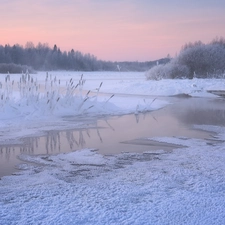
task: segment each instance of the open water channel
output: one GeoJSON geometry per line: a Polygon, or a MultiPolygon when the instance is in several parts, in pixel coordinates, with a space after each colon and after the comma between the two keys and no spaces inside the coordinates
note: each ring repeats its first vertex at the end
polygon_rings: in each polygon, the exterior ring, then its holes
{"type": "MultiPolygon", "coordinates": [[[[134,114],[101,118],[97,120],[95,124],[90,124],[84,128],[72,130],[53,131],[47,131],[44,136],[32,137],[25,137],[21,139],[21,144],[14,144],[0,145],[0,177],[7,175],[13,174],[17,171],[16,166],[22,162],[18,159],[18,155],[23,154],[54,154],[63,153],[85,148],[93,148],[98,149],[99,153],[107,155],[112,154],[117,154],[123,152],[142,152],[150,150],[156,151],[160,149],[171,150],[179,146],[171,146],[165,143],[154,142],[147,139],[153,137],[167,137],[176,136],[190,138],[197,138],[214,141],[213,134],[199,129],[194,129],[194,125],[219,125],[225,126],[225,102],[223,98],[214,99],[196,98],[171,97],[169,100],[171,104],[159,110],[142,114],[134,115],[134,114]]],[[[75,122],[76,118],[71,117],[65,119],[71,123],[75,122]]]]}

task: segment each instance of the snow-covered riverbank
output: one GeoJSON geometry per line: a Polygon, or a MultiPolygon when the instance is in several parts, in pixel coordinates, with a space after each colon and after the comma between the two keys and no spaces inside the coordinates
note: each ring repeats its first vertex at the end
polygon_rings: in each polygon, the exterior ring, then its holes
{"type": "MultiPolygon", "coordinates": [[[[103,156],[95,150],[87,149],[55,155],[33,155],[21,154],[20,159],[24,161],[20,166],[21,171],[12,176],[6,176],[0,179],[0,224],[153,224],[223,224],[225,220],[225,149],[224,145],[225,139],[225,130],[223,126],[203,125],[196,125],[196,128],[213,132],[212,138],[206,139],[187,138],[182,136],[170,137],[155,137],[150,140],[176,145],[180,147],[169,151],[164,149],[146,151],[145,153],[123,153],[112,156],[103,156]]],[[[224,80],[204,80],[200,79],[188,80],[174,80],[146,81],[144,75],[140,73],[84,73],[85,83],[82,90],[95,92],[102,81],[101,92],[110,94],[105,96],[99,96],[95,106],[91,108],[92,112],[87,116],[97,117],[103,114],[114,114],[137,113],[159,109],[169,103],[161,100],[158,96],[166,96],[182,94],[201,97],[218,98],[218,96],[208,93],[208,90],[224,90],[224,80]],[[101,104],[105,104],[110,95],[116,94],[108,101],[104,112],[101,104]]],[[[27,135],[31,135],[41,130],[40,127],[47,123],[46,129],[53,128],[57,129],[57,124],[70,127],[62,118],[63,115],[71,115],[73,111],[67,112],[59,105],[52,114],[44,113],[34,115],[28,113],[26,118],[19,110],[18,101],[14,100],[8,106],[8,111],[1,111],[0,137],[3,142],[27,135]],[[16,116],[20,116],[19,122],[16,116]]],[[[79,81],[80,73],[59,72],[51,74],[61,80],[62,85],[72,78],[79,81]]],[[[45,73],[33,75],[44,85],[45,79],[45,73]]],[[[16,75],[12,75],[11,79],[17,79],[16,75]]],[[[225,103],[221,99],[221,104],[225,103]]]]}

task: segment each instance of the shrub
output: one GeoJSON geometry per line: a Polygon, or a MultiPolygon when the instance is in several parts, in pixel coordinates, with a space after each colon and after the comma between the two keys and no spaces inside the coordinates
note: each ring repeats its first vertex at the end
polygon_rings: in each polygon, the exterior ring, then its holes
{"type": "Polygon", "coordinates": [[[29,71],[31,73],[32,73],[34,72],[33,68],[25,65],[20,65],[12,63],[0,63],[0,73],[6,74],[7,73],[12,73],[10,74],[17,73],[21,73],[23,70],[24,72],[29,71]]]}
{"type": "Polygon", "coordinates": [[[158,65],[146,72],[146,75],[147,79],[156,80],[167,79],[184,78],[189,77],[190,71],[189,73],[189,69],[187,66],[178,64],[174,59],[172,62],[164,65],[158,65]],[[182,77],[181,75],[182,73],[182,77]]]}
{"type": "Polygon", "coordinates": [[[181,52],[177,59],[179,65],[185,65],[189,68],[190,72],[189,76],[190,78],[197,77],[212,77],[216,75],[220,75],[224,72],[225,68],[225,47],[222,46],[218,44],[212,44],[204,45],[206,44],[202,44],[200,45],[194,46],[181,51],[181,52]]]}

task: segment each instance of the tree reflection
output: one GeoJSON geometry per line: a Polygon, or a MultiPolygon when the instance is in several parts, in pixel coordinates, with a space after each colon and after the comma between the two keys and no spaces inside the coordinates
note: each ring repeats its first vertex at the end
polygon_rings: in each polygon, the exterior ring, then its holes
{"type": "MultiPolygon", "coordinates": [[[[117,116],[112,120],[106,117],[93,123],[92,120],[89,124],[87,123],[87,128],[82,128],[74,130],[55,130],[45,131],[45,134],[43,136],[33,137],[25,137],[19,140],[7,141],[7,144],[0,144],[0,164],[2,161],[2,165],[7,161],[13,162],[21,154],[41,155],[48,154],[56,154],[62,152],[68,152],[84,148],[94,148],[104,142],[104,138],[106,138],[106,132],[107,134],[107,139],[109,138],[109,141],[114,136],[118,138],[118,134],[125,135],[125,139],[129,133],[125,132],[126,127],[122,127],[121,131],[120,123],[116,122],[115,125],[113,121],[124,121],[128,116],[129,120],[127,122],[129,127],[131,126],[135,129],[134,125],[136,124],[142,126],[142,121],[140,125],[140,121],[145,120],[146,115],[150,115],[151,118],[153,115],[145,113],[146,114],[136,114],[125,116],[117,116]],[[114,124],[112,127],[109,121],[114,124]],[[115,136],[114,133],[118,133],[115,136]],[[15,144],[16,141],[19,144],[15,144]],[[119,125],[119,129],[117,126],[119,125]]],[[[70,123],[74,123],[77,121],[70,118],[70,123]]],[[[103,143],[107,145],[107,140],[103,143]]]]}
{"type": "MultiPolygon", "coordinates": [[[[96,140],[96,136],[98,141],[102,143],[103,139],[101,135],[101,129],[96,125],[91,128],[85,128],[76,130],[72,130],[58,131],[57,130],[47,131],[45,135],[40,137],[26,137],[21,139],[19,144],[13,144],[2,145],[0,148],[0,157],[8,161],[12,155],[12,153],[16,156],[20,154],[55,154],[59,152],[66,152],[80,148],[86,147],[86,140],[94,137],[96,140]]],[[[108,121],[105,121],[107,125],[110,129],[114,131],[114,128],[110,125],[108,121]]]]}

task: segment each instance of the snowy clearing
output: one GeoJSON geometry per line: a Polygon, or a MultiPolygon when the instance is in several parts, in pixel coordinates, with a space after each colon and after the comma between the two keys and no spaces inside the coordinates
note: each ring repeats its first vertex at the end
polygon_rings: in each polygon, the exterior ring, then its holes
{"type": "MultiPolygon", "coordinates": [[[[183,137],[157,137],[145,139],[180,146],[172,150],[163,149],[147,151],[143,153],[123,153],[115,155],[100,155],[96,149],[87,149],[54,155],[33,155],[23,154],[19,156],[21,160],[20,171],[10,176],[3,176],[0,181],[0,224],[134,224],[196,224],[215,225],[224,224],[225,218],[225,130],[224,126],[202,125],[195,125],[196,129],[213,132],[212,138],[202,139],[183,137]]],[[[68,99],[67,95],[52,111],[42,106],[46,105],[47,95],[39,96],[37,103],[24,104],[18,94],[18,90],[13,89],[9,99],[5,98],[4,107],[0,111],[1,124],[0,122],[1,142],[15,141],[19,137],[33,135],[49,129],[67,129],[73,126],[81,127],[86,124],[84,119],[92,118],[94,122],[99,117],[106,115],[117,115],[129,113],[137,114],[142,112],[160,109],[171,102],[163,100],[158,96],[184,95],[212,98],[220,98],[208,92],[210,90],[224,90],[224,80],[214,79],[210,80],[206,79],[146,81],[143,73],[121,73],[84,73],[83,77],[86,81],[82,87],[82,97],[79,92],[74,94],[75,100],[82,104],[87,92],[91,91],[96,101],[94,107],[76,124],[71,124],[64,120],[64,116],[82,116],[86,108],[75,110],[77,103],[71,103],[65,107],[62,102],[68,99]],[[101,91],[96,90],[102,82],[101,91]],[[108,101],[111,94],[115,95],[108,101]],[[37,109],[34,113],[30,113],[37,109]]],[[[81,73],[63,72],[52,72],[60,81],[61,89],[65,88],[71,78],[79,83],[81,73]]],[[[47,73],[39,73],[32,76],[39,81],[40,88],[44,86],[47,73]]],[[[9,79],[19,82],[18,75],[12,75],[9,79]]],[[[92,96],[87,101],[87,107],[92,106],[92,96]]],[[[1,89],[1,95],[6,95],[5,89],[1,89]]],[[[62,96],[64,92],[60,89],[58,94],[62,96]]],[[[1,83],[5,78],[1,77],[1,83]]],[[[220,104],[224,104],[223,99],[220,104]]]]}

